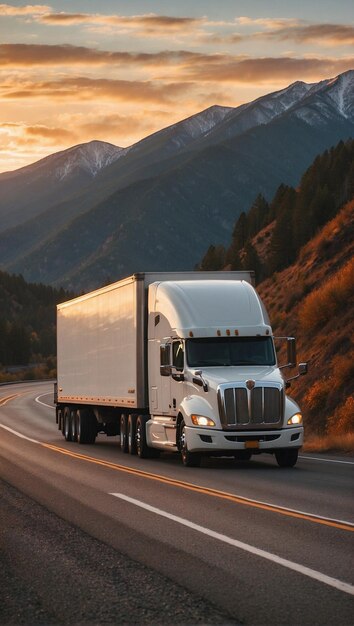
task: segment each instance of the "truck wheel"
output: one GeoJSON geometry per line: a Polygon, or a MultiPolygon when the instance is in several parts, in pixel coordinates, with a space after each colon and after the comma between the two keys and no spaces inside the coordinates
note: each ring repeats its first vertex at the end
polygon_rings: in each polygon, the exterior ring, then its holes
{"type": "Polygon", "coordinates": [[[136,428],[136,447],[137,455],[141,458],[156,458],[160,455],[160,451],[154,448],[150,448],[147,444],[146,431],[146,424],[151,417],[147,415],[140,415],[137,417],[136,428]]]}
{"type": "Polygon", "coordinates": [[[96,422],[94,414],[88,409],[79,409],[76,413],[76,430],[77,442],[80,444],[94,444],[96,437],[97,433],[96,422]]]}
{"type": "Polygon", "coordinates": [[[183,419],[180,425],[179,436],[179,449],[181,453],[183,465],[187,467],[199,467],[201,463],[201,454],[194,452],[190,452],[187,447],[186,437],[185,430],[185,423],[183,419]]]}
{"type": "Polygon", "coordinates": [[[298,457],[298,449],[292,448],[286,449],[280,449],[275,451],[275,455],[278,465],[283,468],[286,467],[292,467],[296,464],[298,457]]]}
{"type": "Polygon", "coordinates": [[[120,419],[120,445],[122,452],[127,453],[128,453],[128,422],[127,415],[123,414],[121,414],[120,419]]]}
{"type": "Polygon", "coordinates": [[[73,442],[77,442],[77,411],[73,408],[70,413],[70,419],[71,437],[71,441],[73,442]]]}
{"type": "Polygon", "coordinates": [[[71,441],[71,412],[69,407],[65,407],[64,412],[64,431],[63,433],[66,441],[71,441]]]}
{"type": "Polygon", "coordinates": [[[136,442],[136,425],[137,419],[136,415],[132,414],[131,413],[128,417],[128,450],[130,454],[134,455],[137,453],[136,442]]]}

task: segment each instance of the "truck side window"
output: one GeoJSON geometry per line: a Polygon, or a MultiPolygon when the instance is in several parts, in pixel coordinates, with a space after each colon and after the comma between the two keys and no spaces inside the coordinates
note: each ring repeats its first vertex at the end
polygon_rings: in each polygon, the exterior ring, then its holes
{"type": "Polygon", "coordinates": [[[184,347],[183,342],[178,341],[174,341],[176,342],[173,342],[173,356],[172,363],[178,370],[183,371],[184,367],[184,347]]]}
{"type": "Polygon", "coordinates": [[[162,344],[160,347],[160,370],[161,376],[169,376],[170,374],[170,367],[171,363],[170,358],[170,352],[171,354],[170,348],[171,348],[170,344],[162,344]]]}

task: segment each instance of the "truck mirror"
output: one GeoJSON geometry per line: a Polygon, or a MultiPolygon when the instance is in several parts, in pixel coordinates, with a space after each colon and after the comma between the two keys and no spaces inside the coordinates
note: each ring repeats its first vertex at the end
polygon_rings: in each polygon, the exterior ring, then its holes
{"type": "Polygon", "coordinates": [[[296,364],[296,342],[295,338],[291,337],[287,337],[287,351],[288,365],[291,366],[295,366],[296,364]]]}
{"type": "Polygon", "coordinates": [[[299,366],[298,370],[299,372],[299,376],[304,375],[308,373],[308,364],[306,363],[300,363],[299,366]]]}

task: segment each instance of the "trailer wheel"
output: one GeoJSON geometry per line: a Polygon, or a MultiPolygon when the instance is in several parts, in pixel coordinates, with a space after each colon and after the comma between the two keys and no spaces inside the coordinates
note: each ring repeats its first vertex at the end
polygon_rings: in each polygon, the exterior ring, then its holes
{"type": "Polygon", "coordinates": [[[190,452],[187,447],[186,437],[185,432],[185,423],[183,419],[180,424],[179,437],[179,449],[181,453],[183,465],[187,467],[199,467],[201,463],[201,454],[194,452],[190,452]]]}
{"type": "Polygon", "coordinates": [[[120,419],[120,445],[122,452],[127,453],[128,453],[128,419],[126,414],[121,414],[120,419]]]}
{"type": "Polygon", "coordinates": [[[65,407],[64,412],[64,434],[63,432],[66,441],[71,441],[71,412],[69,407],[65,407]]]}
{"type": "Polygon", "coordinates": [[[96,420],[94,415],[92,411],[88,409],[80,409],[74,413],[76,413],[76,430],[77,442],[80,444],[94,444],[97,435],[96,420]]]}
{"type": "Polygon", "coordinates": [[[70,413],[70,419],[71,437],[71,441],[73,442],[77,442],[77,411],[73,408],[70,413]]]}
{"type": "Polygon", "coordinates": [[[130,454],[134,455],[137,453],[136,442],[136,427],[137,419],[136,415],[132,414],[131,413],[128,417],[128,450],[130,454]]]}
{"type": "Polygon", "coordinates": [[[286,448],[280,449],[275,451],[275,455],[278,465],[283,468],[288,467],[292,467],[296,464],[298,457],[298,449],[294,448],[286,448]]]}
{"type": "Polygon", "coordinates": [[[148,415],[140,415],[137,417],[136,428],[136,445],[137,455],[141,458],[156,458],[160,455],[160,451],[154,448],[150,448],[147,444],[146,431],[146,424],[151,417],[148,415]]]}

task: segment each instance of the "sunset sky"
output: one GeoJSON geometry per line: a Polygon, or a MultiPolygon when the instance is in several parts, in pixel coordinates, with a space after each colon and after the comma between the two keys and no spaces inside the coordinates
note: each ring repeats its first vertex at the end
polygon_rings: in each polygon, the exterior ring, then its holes
{"type": "Polygon", "coordinates": [[[0,171],[14,170],[60,150],[94,139],[106,141],[125,147],[153,132],[213,105],[237,106],[296,81],[316,82],[354,68],[354,0],[215,0],[99,0],[54,0],[46,4],[26,4],[16,1],[0,5],[1,42],[0,47],[0,171]]]}

